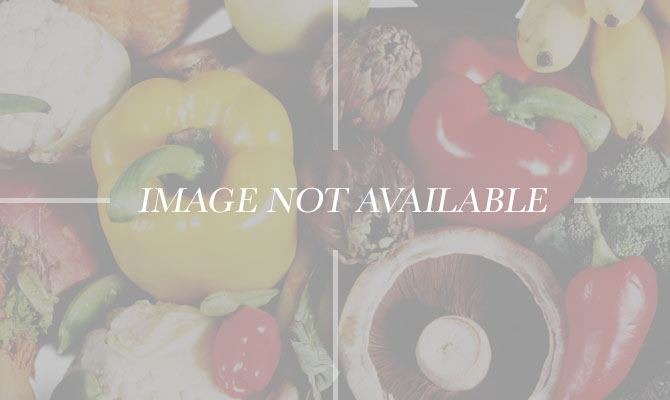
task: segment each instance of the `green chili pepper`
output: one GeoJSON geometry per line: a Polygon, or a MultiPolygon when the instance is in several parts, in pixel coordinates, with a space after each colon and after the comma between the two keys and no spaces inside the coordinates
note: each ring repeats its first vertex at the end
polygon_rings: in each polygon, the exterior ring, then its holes
{"type": "Polygon", "coordinates": [[[30,96],[11,94],[6,94],[0,93],[0,116],[10,114],[34,112],[47,113],[51,110],[51,106],[43,100],[30,96]]]}
{"type": "Polygon", "coordinates": [[[70,304],[67,309],[59,327],[58,338],[58,352],[62,354],[75,342],[79,341],[112,308],[118,307],[135,300],[133,285],[123,276],[118,274],[112,274],[99,279],[91,283],[80,291],[70,304]]]}

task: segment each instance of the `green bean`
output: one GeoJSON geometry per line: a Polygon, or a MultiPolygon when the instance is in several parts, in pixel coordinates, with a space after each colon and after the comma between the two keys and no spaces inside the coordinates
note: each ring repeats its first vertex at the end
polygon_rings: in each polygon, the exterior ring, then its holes
{"type": "Polygon", "coordinates": [[[59,326],[58,339],[58,352],[62,354],[75,342],[80,341],[103,316],[113,308],[123,305],[133,298],[133,286],[124,276],[117,274],[112,274],[99,279],[91,283],[81,290],[69,305],[59,326]]]}

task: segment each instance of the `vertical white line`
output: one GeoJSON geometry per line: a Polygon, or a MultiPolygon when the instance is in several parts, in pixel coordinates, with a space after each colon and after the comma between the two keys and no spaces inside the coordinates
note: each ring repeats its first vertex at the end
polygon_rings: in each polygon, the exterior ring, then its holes
{"type": "Polygon", "coordinates": [[[333,105],[332,109],[333,113],[332,116],[333,120],[332,133],[332,147],[333,151],[339,150],[339,0],[333,0],[333,62],[333,68],[332,72],[333,76],[333,88],[332,99],[333,105]]]}
{"type": "MultiPolygon", "coordinates": [[[[333,327],[332,325],[333,333],[332,337],[333,343],[332,342],[333,353],[333,363],[335,370],[339,369],[339,254],[337,250],[333,250],[332,261],[333,296],[333,327]]],[[[340,377],[338,374],[338,378],[334,380],[332,388],[332,396],[333,400],[339,400],[339,381],[340,377]]]]}
{"type": "MultiPolygon", "coordinates": [[[[333,0],[332,20],[333,28],[333,68],[332,72],[333,76],[332,111],[332,151],[339,151],[339,0],[333,0]]],[[[332,283],[333,287],[332,294],[333,320],[332,345],[334,370],[339,370],[339,255],[337,250],[333,250],[333,254],[332,283]]],[[[339,374],[338,378],[334,380],[332,387],[332,400],[339,400],[339,374]]]]}

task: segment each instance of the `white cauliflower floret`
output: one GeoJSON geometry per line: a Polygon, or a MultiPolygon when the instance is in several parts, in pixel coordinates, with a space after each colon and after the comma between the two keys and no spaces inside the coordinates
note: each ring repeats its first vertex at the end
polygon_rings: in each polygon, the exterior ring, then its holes
{"type": "Polygon", "coordinates": [[[122,311],[110,322],[108,329],[98,329],[88,334],[80,356],[72,368],[90,371],[96,376],[105,393],[100,400],[224,400],[230,398],[217,389],[213,380],[209,351],[215,332],[214,321],[192,307],[163,303],[153,305],[145,299],[122,311]]]}
{"type": "Polygon", "coordinates": [[[28,157],[35,162],[50,163],[56,162],[79,146],[88,146],[91,133],[96,124],[128,87],[130,79],[130,62],[125,48],[114,38],[95,23],[69,11],[66,7],[49,0],[9,0],[0,3],[0,52],[3,56],[0,66],[0,93],[24,95],[36,97],[45,101],[52,107],[48,114],[30,113],[0,116],[0,158],[8,160],[28,157]]]}

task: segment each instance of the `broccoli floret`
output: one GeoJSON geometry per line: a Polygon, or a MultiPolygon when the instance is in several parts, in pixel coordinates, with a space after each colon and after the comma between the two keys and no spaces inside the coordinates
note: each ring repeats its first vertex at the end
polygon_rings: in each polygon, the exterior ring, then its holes
{"type": "Polygon", "coordinates": [[[670,273],[670,240],[666,240],[665,242],[658,243],[653,247],[647,250],[646,258],[650,261],[649,262],[661,271],[665,273],[670,273]]]}
{"type": "Polygon", "coordinates": [[[588,241],[592,235],[592,229],[584,215],[583,208],[576,205],[569,206],[545,225],[536,236],[536,244],[543,246],[553,246],[561,253],[568,254],[574,252],[576,247],[581,247],[580,250],[588,250],[588,241]]]}
{"type": "MultiPolygon", "coordinates": [[[[608,243],[616,255],[622,258],[642,255],[660,271],[670,271],[670,204],[603,204],[598,207],[601,229],[608,243]]],[[[606,193],[610,196],[624,198],[670,198],[670,164],[668,156],[656,149],[640,145],[629,145],[615,160],[601,169],[595,177],[595,193],[606,193]]],[[[539,251],[546,257],[548,262],[563,269],[566,263],[577,263],[577,268],[589,265],[591,261],[592,231],[583,213],[584,206],[577,204],[568,207],[541,229],[535,239],[539,251]]]]}
{"type": "MultiPolygon", "coordinates": [[[[586,216],[584,206],[571,206],[565,213],[566,217],[566,231],[573,242],[573,250],[576,246],[580,253],[585,252],[591,252],[592,248],[590,241],[593,235],[593,229],[586,216]]],[[[597,213],[601,213],[598,205],[594,205],[597,213]]]]}
{"type": "MultiPolygon", "coordinates": [[[[569,278],[576,270],[590,263],[593,231],[585,216],[583,205],[571,205],[547,223],[538,233],[535,238],[535,243],[544,257],[552,265],[563,267],[557,269],[561,278],[569,278]]],[[[594,205],[598,211],[598,205],[594,205]]]]}
{"type": "Polygon", "coordinates": [[[654,246],[657,240],[663,239],[661,234],[663,230],[667,230],[670,213],[667,205],[661,204],[619,204],[604,206],[604,214],[601,220],[601,226],[605,236],[613,251],[620,257],[626,257],[644,254],[646,250],[654,246]]]}
{"type": "Polygon", "coordinates": [[[601,188],[612,190],[617,194],[630,194],[638,192],[641,194],[647,192],[656,190],[666,184],[670,179],[670,170],[669,166],[670,162],[667,155],[648,146],[642,145],[630,145],[620,154],[618,160],[613,163],[602,168],[599,175],[598,184],[601,188]]]}
{"type": "Polygon", "coordinates": [[[666,367],[660,371],[649,371],[653,373],[652,377],[648,382],[633,388],[625,388],[628,390],[621,390],[611,396],[613,400],[666,400],[670,398],[670,368],[666,367]]]}

